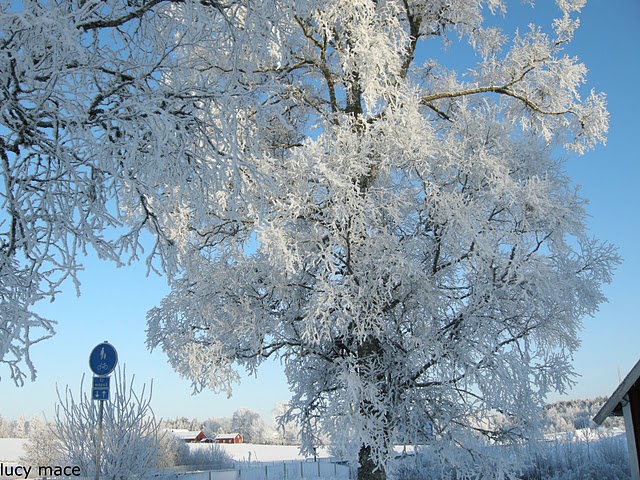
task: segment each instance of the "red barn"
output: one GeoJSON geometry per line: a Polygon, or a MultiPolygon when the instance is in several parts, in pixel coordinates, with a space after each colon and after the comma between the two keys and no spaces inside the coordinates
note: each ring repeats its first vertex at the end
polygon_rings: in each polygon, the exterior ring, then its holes
{"type": "Polygon", "coordinates": [[[227,434],[220,434],[215,437],[215,442],[217,443],[236,444],[243,443],[243,436],[239,433],[229,433],[227,434]]]}
{"type": "Polygon", "coordinates": [[[168,431],[178,439],[188,443],[208,442],[208,439],[203,431],[191,431],[184,429],[169,429],[168,431]]]}

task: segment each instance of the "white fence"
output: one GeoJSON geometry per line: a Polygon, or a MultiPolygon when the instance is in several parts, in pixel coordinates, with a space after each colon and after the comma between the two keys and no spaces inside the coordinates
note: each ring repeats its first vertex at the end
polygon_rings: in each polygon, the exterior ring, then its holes
{"type": "Polygon", "coordinates": [[[155,477],[158,480],[348,480],[354,477],[349,466],[344,464],[324,460],[315,462],[288,461],[288,462],[239,463],[236,469],[220,471],[201,471],[162,473],[155,477]]]}
{"type": "Polygon", "coordinates": [[[315,462],[280,462],[264,463],[259,465],[251,464],[239,467],[237,480],[308,480],[319,479],[326,480],[330,479],[341,480],[351,478],[349,466],[328,461],[319,461],[315,462]]]}

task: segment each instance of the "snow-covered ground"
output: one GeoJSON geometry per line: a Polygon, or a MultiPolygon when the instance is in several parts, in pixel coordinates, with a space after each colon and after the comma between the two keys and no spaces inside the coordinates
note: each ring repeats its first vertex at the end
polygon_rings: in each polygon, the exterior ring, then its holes
{"type": "MultiPolygon", "coordinates": [[[[293,461],[304,461],[308,459],[313,460],[313,457],[306,457],[300,454],[299,446],[277,445],[262,445],[246,443],[240,444],[216,444],[226,451],[234,460],[242,462],[270,462],[293,461]]],[[[319,448],[317,452],[318,458],[326,458],[331,457],[327,448],[319,448]]],[[[204,449],[211,448],[211,444],[188,444],[191,449],[204,449]]]]}
{"type": "MultiPolygon", "coordinates": [[[[262,445],[243,443],[245,444],[218,444],[235,460],[243,462],[269,462],[292,461],[304,461],[308,458],[300,454],[298,446],[262,445]]],[[[0,438],[0,461],[4,463],[16,463],[25,453],[24,447],[27,441],[26,439],[12,438],[0,438]]],[[[326,458],[330,456],[327,448],[320,448],[318,451],[318,458],[326,458]]],[[[197,449],[203,449],[210,448],[210,444],[190,444],[190,448],[197,449]]]]}
{"type": "MultiPolygon", "coordinates": [[[[300,454],[298,446],[287,446],[244,444],[218,444],[235,459],[239,462],[238,469],[242,469],[242,479],[247,480],[259,480],[281,478],[288,478],[293,480],[301,478],[312,478],[316,480],[341,480],[349,477],[345,466],[335,466],[326,461],[319,466],[312,462],[313,457],[307,458],[300,454]]],[[[0,438],[0,461],[6,465],[20,465],[19,459],[25,454],[24,445],[28,440],[13,438],[0,438]]],[[[209,472],[186,472],[175,474],[167,473],[166,480],[205,480],[212,479],[221,480],[236,479],[239,474],[237,469],[229,472],[218,472],[209,477],[209,472]]],[[[318,450],[318,459],[325,459],[329,457],[328,449],[322,448],[318,450]]],[[[202,449],[211,448],[212,444],[189,444],[191,449],[202,449]]],[[[159,479],[164,477],[153,477],[159,479]]]]}
{"type": "Polygon", "coordinates": [[[590,428],[583,428],[585,429],[580,429],[570,432],[561,432],[546,434],[544,436],[545,441],[550,442],[556,441],[564,443],[571,442],[588,442],[607,437],[625,436],[625,430],[620,428],[614,428],[607,430],[599,428],[594,429],[590,428]]]}
{"type": "Polygon", "coordinates": [[[28,440],[19,438],[0,438],[0,462],[7,463],[17,463],[21,457],[25,455],[25,451],[24,447],[28,440]]]}

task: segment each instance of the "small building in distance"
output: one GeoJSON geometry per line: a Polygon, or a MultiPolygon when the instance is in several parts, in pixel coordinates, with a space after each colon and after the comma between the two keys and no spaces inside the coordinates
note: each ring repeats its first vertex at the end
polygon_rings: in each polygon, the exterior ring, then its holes
{"type": "Polygon", "coordinates": [[[221,434],[217,435],[214,439],[215,443],[236,444],[243,443],[243,436],[239,433],[228,433],[226,434],[221,434]]]}
{"type": "Polygon", "coordinates": [[[609,415],[618,416],[623,416],[624,420],[628,447],[631,475],[632,480],[640,480],[640,392],[640,362],[639,360],[629,373],[596,415],[594,418],[595,423],[600,425],[609,415]]]}
{"type": "Polygon", "coordinates": [[[167,431],[173,435],[178,439],[186,443],[211,443],[212,441],[201,431],[191,431],[184,429],[167,429],[167,431]]]}

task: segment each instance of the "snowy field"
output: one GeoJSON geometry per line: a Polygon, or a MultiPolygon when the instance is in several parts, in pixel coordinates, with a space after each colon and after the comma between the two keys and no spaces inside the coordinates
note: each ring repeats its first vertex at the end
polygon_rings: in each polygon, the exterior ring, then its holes
{"type": "MultiPolygon", "coordinates": [[[[350,478],[349,466],[334,463],[331,459],[327,448],[319,448],[317,452],[317,463],[313,457],[306,457],[300,454],[298,446],[264,445],[244,443],[242,444],[216,444],[229,454],[237,462],[235,471],[229,472],[211,472],[211,478],[208,472],[196,472],[184,473],[175,477],[167,475],[166,480],[209,480],[233,480],[237,479],[248,480],[279,480],[283,479],[296,480],[344,480],[350,478]]],[[[204,450],[211,448],[214,444],[189,444],[190,450],[204,450]]]]}
{"type": "Polygon", "coordinates": [[[7,463],[14,463],[18,462],[20,457],[22,457],[25,453],[24,446],[27,441],[26,439],[12,438],[0,438],[0,462],[7,463]]]}
{"type": "Polygon", "coordinates": [[[545,434],[544,437],[545,441],[550,442],[572,443],[579,442],[589,442],[606,437],[624,436],[625,432],[624,429],[618,428],[613,428],[605,432],[600,429],[584,428],[585,429],[580,429],[573,432],[561,432],[550,434],[545,434]]]}
{"type": "MultiPolygon", "coordinates": [[[[318,449],[318,463],[313,462],[313,458],[307,458],[301,455],[298,446],[287,446],[244,444],[219,444],[232,458],[238,462],[238,468],[232,471],[222,472],[175,472],[153,476],[154,480],[234,480],[238,478],[245,480],[278,480],[282,479],[299,480],[341,480],[349,478],[349,468],[343,465],[336,465],[328,461],[329,454],[326,448],[318,449]]],[[[25,454],[24,445],[28,440],[13,438],[0,438],[0,462],[6,465],[20,465],[19,459],[25,454]]],[[[211,444],[189,444],[190,448],[195,450],[211,448],[211,444]]]]}
{"type": "MultiPolygon", "coordinates": [[[[521,472],[522,478],[539,478],[559,480],[582,480],[587,479],[610,480],[630,480],[625,434],[615,431],[606,433],[596,430],[584,429],[578,432],[564,433],[546,437],[545,442],[524,446],[520,452],[523,463],[529,465],[521,472]]],[[[244,444],[231,445],[220,445],[236,462],[236,468],[228,471],[187,471],[176,469],[160,472],[150,476],[148,480],[346,480],[354,478],[354,473],[346,466],[333,462],[325,448],[318,451],[318,462],[300,455],[297,446],[283,446],[244,444]]],[[[405,475],[401,475],[395,480],[441,480],[440,472],[431,469],[437,462],[424,453],[419,458],[409,457],[409,468],[405,475]]],[[[24,454],[25,439],[0,439],[0,461],[5,465],[16,465],[24,454]]],[[[190,449],[201,449],[210,448],[210,444],[192,444],[190,449]]]]}
{"type": "MultiPolygon", "coordinates": [[[[241,444],[216,444],[224,450],[235,460],[241,462],[271,462],[294,461],[306,461],[310,459],[300,454],[298,446],[264,445],[245,443],[241,444]]],[[[327,448],[318,448],[318,458],[327,458],[330,456],[327,448]]],[[[210,448],[210,444],[189,444],[190,449],[205,449],[210,448]]]]}
{"type": "MultiPolygon", "coordinates": [[[[235,461],[248,463],[259,462],[307,461],[307,458],[299,454],[299,446],[287,446],[265,445],[247,444],[219,444],[235,461]]],[[[0,460],[4,463],[16,463],[25,453],[24,446],[27,441],[26,439],[11,438],[0,438],[0,460]]],[[[211,444],[191,444],[189,448],[196,449],[209,449],[211,444]]],[[[322,448],[318,450],[318,458],[324,458],[330,457],[327,449],[322,448]]]]}

